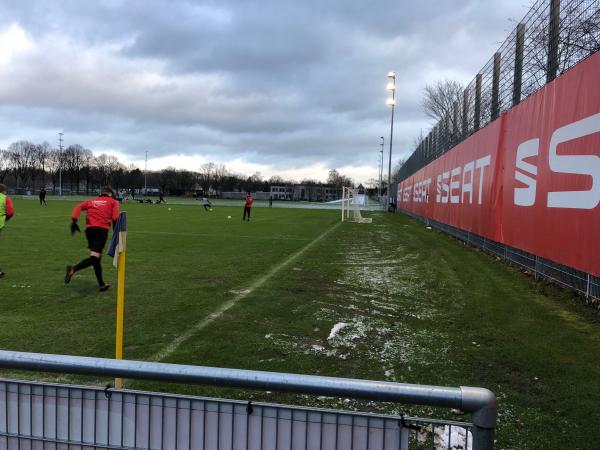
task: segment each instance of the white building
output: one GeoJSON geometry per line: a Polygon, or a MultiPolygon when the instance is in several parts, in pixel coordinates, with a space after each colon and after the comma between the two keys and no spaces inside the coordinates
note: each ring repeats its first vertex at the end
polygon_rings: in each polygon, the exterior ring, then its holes
{"type": "Polygon", "coordinates": [[[275,200],[292,200],[292,186],[270,186],[270,193],[271,197],[275,200]]]}

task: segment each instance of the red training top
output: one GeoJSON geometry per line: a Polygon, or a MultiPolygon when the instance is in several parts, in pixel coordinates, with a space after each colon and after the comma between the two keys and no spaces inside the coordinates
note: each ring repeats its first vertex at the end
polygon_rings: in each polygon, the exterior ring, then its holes
{"type": "Polygon", "coordinates": [[[5,212],[6,218],[7,220],[11,218],[14,214],[14,207],[11,199],[9,198],[11,197],[6,196],[5,207],[5,212]]]}
{"type": "Polygon", "coordinates": [[[102,195],[94,199],[87,200],[81,203],[74,208],[72,216],[73,219],[78,219],[82,210],[86,210],[86,228],[96,227],[99,228],[110,229],[112,220],[113,223],[117,221],[119,214],[119,203],[114,199],[106,195],[102,195]]]}
{"type": "Polygon", "coordinates": [[[251,207],[253,203],[253,197],[249,195],[249,196],[246,197],[245,207],[251,207]]]}

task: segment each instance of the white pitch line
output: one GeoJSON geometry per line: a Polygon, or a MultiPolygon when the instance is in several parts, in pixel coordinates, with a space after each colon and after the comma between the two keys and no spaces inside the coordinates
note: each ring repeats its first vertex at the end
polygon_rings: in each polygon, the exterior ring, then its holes
{"type": "MultiPolygon", "coordinates": [[[[135,234],[153,234],[168,235],[181,236],[204,237],[221,237],[223,236],[220,234],[198,233],[180,232],[156,231],[136,230],[134,231],[128,231],[128,233],[135,234]]],[[[301,238],[286,236],[266,236],[244,235],[236,235],[231,237],[250,239],[277,240],[287,240],[308,241],[310,238],[301,238]]]]}
{"type": "Polygon", "coordinates": [[[341,222],[339,222],[320,235],[301,249],[280,263],[275,266],[264,275],[253,283],[252,285],[238,294],[232,299],[222,304],[219,308],[197,323],[175,339],[150,359],[152,361],[161,361],[176,351],[178,347],[221,316],[225,312],[231,308],[244,298],[260,287],[282,269],[300,256],[321,240],[339,226],[341,222]]]}

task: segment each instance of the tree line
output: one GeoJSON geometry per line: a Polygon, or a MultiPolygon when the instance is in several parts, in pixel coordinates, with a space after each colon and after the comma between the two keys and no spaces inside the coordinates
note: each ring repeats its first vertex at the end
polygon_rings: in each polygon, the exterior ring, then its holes
{"type": "MultiPolygon", "coordinates": [[[[109,185],[118,190],[135,190],[139,192],[146,188],[158,189],[167,195],[195,195],[199,191],[218,194],[225,192],[243,191],[248,192],[269,191],[271,185],[290,186],[298,182],[275,175],[265,179],[259,172],[248,176],[230,171],[225,165],[209,162],[201,165],[197,171],[177,169],[171,166],[159,171],[149,171],[145,173],[133,164],[125,165],[114,156],[103,154],[95,156],[92,151],[78,144],[71,145],[62,150],[52,148],[47,142],[36,144],[24,140],[10,144],[7,149],[0,149],[0,182],[8,185],[17,192],[36,191],[43,187],[55,193],[62,192],[68,194],[91,194],[104,185],[109,185]]],[[[333,168],[329,173],[326,184],[341,188],[343,186],[354,186],[354,182],[333,168]]],[[[314,186],[324,184],[314,179],[303,179],[299,183],[314,186]]]]}

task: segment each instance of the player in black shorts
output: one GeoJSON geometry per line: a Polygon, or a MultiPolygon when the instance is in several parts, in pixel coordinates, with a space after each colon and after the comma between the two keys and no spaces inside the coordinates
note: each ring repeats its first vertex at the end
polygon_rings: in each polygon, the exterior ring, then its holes
{"type": "Polygon", "coordinates": [[[99,286],[99,291],[106,291],[110,286],[104,282],[102,275],[101,256],[108,237],[109,230],[117,221],[119,214],[119,203],[115,200],[113,190],[107,186],[103,190],[101,195],[95,199],[91,199],[77,205],[73,212],[72,216],[71,233],[80,232],[77,222],[81,211],[86,210],[86,228],[85,232],[90,252],[90,256],[74,266],[68,265],[66,269],[66,274],[64,280],[67,285],[75,273],[80,270],[92,266],[94,270],[99,286]]]}

